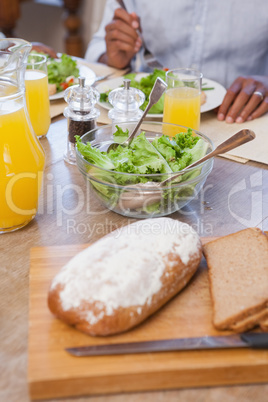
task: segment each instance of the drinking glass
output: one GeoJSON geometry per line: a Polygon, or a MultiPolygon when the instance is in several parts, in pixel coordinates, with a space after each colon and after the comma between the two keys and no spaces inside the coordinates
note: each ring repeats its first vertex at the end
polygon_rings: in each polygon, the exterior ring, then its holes
{"type": "Polygon", "coordinates": [[[28,61],[25,76],[25,91],[27,107],[30,118],[34,131],[38,138],[46,136],[51,122],[50,111],[48,87],[48,82],[46,56],[40,55],[32,54],[28,57],[28,61]]]}
{"type": "MultiPolygon", "coordinates": [[[[164,107],[163,122],[177,124],[199,130],[200,124],[200,105],[201,89],[202,73],[196,70],[188,68],[181,68],[167,71],[166,74],[166,80],[168,87],[164,96],[164,107]]],[[[169,130],[168,135],[173,135],[177,134],[169,130]]]]}

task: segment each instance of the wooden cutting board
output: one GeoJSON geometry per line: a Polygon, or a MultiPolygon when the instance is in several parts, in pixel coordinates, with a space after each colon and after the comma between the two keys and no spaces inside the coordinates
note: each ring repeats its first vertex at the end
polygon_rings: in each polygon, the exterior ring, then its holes
{"type": "Polygon", "coordinates": [[[227,384],[260,383],[268,381],[268,351],[244,349],[153,353],[115,356],[73,357],[64,350],[66,347],[123,342],[191,337],[224,334],[215,330],[211,323],[212,313],[206,265],[204,260],[195,276],[187,287],[158,312],[138,327],[124,334],[103,338],[96,338],[83,334],[53,317],[47,306],[47,296],[50,283],[57,272],[70,258],[87,246],[85,245],[62,246],[35,248],[31,250],[29,328],[29,354],[28,379],[31,399],[40,399],[97,394],[203,386],[207,386],[227,384]]]}

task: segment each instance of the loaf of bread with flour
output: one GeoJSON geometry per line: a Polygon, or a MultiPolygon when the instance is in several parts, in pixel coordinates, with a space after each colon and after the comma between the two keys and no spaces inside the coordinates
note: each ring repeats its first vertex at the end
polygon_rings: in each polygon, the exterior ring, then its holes
{"type": "Polygon", "coordinates": [[[48,294],[48,304],[52,313],[65,322],[88,334],[95,336],[105,336],[119,333],[130,329],[139,324],[156,311],[181,290],[186,285],[197,270],[202,254],[202,247],[198,234],[188,225],[169,218],[158,218],[139,221],[112,232],[75,256],[63,267],[53,280],[48,294]]]}

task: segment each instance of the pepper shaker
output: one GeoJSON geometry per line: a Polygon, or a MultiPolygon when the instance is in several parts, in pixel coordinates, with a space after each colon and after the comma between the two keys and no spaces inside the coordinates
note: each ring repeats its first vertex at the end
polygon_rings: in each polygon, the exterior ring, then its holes
{"type": "Polygon", "coordinates": [[[81,136],[96,127],[96,121],[101,111],[95,108],[95,104],[99,101],[100,94],[95,88],[85,85],[85,77],[78,77],[79,84],[66,89],[64,96],[65,101],[69,104],[64,111],[64,115],[68,121],[68,130],[67,149],[63,159],[70,164],[76,164],[75,145],[75,135],[81,136]]]}
{"type": "Polygon", "coordinates": [[[143,113],[140,107],[145,101],[145,97],[144,93],[140,90],[136,88],[130,87],[131,80],[127,79],[123,79],[124,85],[111,91],[108,96],[108,100],[113,107],[108,113],[108,117],[112,120],[112,129],[114,133],[116,130],[116,125],[121,126],[124,130],[127,128],[131,129],[131,127],[126,127],[126,125],[120,123],[130,122],[134,123],[138,121],[143,113]]]}

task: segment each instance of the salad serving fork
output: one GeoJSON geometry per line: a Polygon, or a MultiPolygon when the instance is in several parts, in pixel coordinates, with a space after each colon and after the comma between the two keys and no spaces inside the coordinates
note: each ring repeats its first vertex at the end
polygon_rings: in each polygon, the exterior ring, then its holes
{"type": "MultiPolygon", "coordinates": [[[[141,36],[144,50],[143,54],[144,60],[148,66],[149,67],[153,69],[155,68],[158,69],[163,69],[163,65],[159,62],[156,59],[146,46],[146,45],[143,38],[141,36]]],[[[117,2],[120,6],[120,7],[126,11],[127,11],[126,7],[123,0],[117,0],[117,2]]]]}

